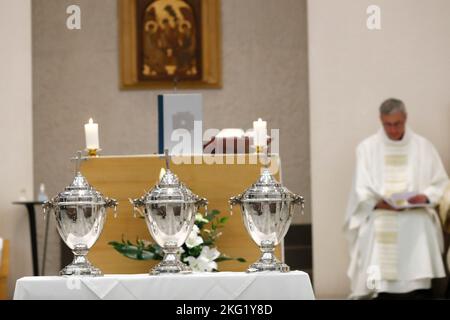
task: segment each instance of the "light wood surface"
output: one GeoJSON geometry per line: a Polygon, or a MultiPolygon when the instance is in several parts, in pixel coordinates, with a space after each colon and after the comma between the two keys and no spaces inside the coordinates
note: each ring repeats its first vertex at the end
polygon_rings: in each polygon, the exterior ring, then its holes
{"type": "MultiPolygon", "coordinates": [[[[92,158],[82,163],[81,170],[91,185],[108,197],[113,198],[119,201],[118,218],[114,219],[112,211],[109,212],[106,223],[101,236],[90,252],[89,260],[107,274],[116,273],[147,273],[154,262],[132,260],[122,256],[107,243],[114,240],[118,241],[124,236],[134,242],[138,238],[152,240],[144,220],[133,217],[132,208],[128,198],[138,198],[156,184],[162,167],[165,167],[165,160],[157,156],[138,156],[134,157],[108,157],[92,158]]],[[[172,159],[171,169],[193,192],[208,199],[209,203],[208,210],[216,209],[221,211],[221,215],[230,217],[217,244],[218,250],[230,256],[246,258],[247,262],[243,263],[233,261],[221,262],[218,268],[222,271],[243,271],[259,257],[260,250],[251,239],[244,227],[239,209],[235,207],[234,214],[230,216],[228,202],[229,198],[242,192],[258,179],[261,168],[261,164],[250,164],[247,157],[247,164],[173,164],[181,159],[172,159]]],[[[279,157],[273,157],[272,161],[275,171],[279,164],[279,157]]],[[[201,159],[200,157],[190,158],[192,163],[201,159]]],[[[279,172],[274,176],[279,180],[279,172]]],[[[280,256],[279,248],[276,255],[280,256]]],[[[208,158],[211,163],[212,155],[208,158]]]]}
{"type": "Polygon", "coordinates": [[[0,300],[4,300],[8,299],[8,286],[9,264],[9,241],[4,239],[3,244],[2,257],[0,267],[0,300]]]}

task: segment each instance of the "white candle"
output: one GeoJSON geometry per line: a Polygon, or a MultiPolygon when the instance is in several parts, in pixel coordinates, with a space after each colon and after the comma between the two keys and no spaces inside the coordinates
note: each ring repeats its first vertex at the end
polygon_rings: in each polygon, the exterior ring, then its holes
{"type": "Polygon", "coordinates": [[[89,123],[85,124],[85,128],[86,148],[89,150],[98,150],[99,148],[99,139],[98,128],[98,124],[93,122],[93,121],[92,117],[89,121],[89,123]]]}
{"type": "Polygon", "coordinates": [[[260,147],[264,147],[267,146],[267,122],[261,120],[263,119],[259,118],[258,121],[253,122],[254,134],[254,146],[260,147]]]}
{"type": "Polygon", "coordinates": [[[159,177],[159,181],[161,181],[164,176],[166,172],[167,171],[163,168],[161,168],[159,177]]]}

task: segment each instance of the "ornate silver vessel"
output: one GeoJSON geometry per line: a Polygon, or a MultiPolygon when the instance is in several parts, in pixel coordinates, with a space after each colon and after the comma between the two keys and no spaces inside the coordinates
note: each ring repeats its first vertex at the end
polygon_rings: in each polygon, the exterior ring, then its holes
{"type": "Polygon", "coordinates": [[[300,205],[303,213],[304,205],[304,201],[303,197],[293,193],[276,181],[270,173],[269,169],[264,168],[262,173],[257,182],[247,189],[243,194],[230,198],[230,206],[232,211],[234,205],[240,205],[243,221],[246,228],[251,237],[260,248],[262,252],[260,259],[249,267],[247,272],[274,271],[288,272],[290,270],[289,266],[277,260],[274,254],[275,247],[280,243],[288,231],[294,212],[295,206],[300,205]]]}
{"type": "Polygon", "coordinates": [[[102,272],[91,264],[86,257],[90,248],[92,247],[99,237],[103,228],[106,218],[106,212],[107,208],[112,207],[116,212],[117,200],[106,198],[99,192],[89,185],[86,179],[79,171],[79,163],[81,160],[81,152],[79,152],[76,159],[76,173],[73,182],[60,193],[50,200],[43,204],[44,213],[46,217],[48,213],[53,210],[58,232],[65,243],[72,251],[74,255],[74,261],[59,272],[61,276],[102,276],[102,272]]]}
{"type": "Polygon", "coordinates": [[[139,199],[131,200],[134,210],[139,212],[145,219],[150,233],[157,244],[164,250],[164,260],[151,270],[150,274],[155,275],[165,273],[190,273],[191,269],[180,260],[177,254],[189,235],[192,229],[197,211],[201,206],[207,206],[207,200],[192,193],[192,191],[179,181],[178,177],[170,170],[168,165],[169,161],[166,159],[166,164],[167,170],[156,186],[139,199]],[[143,213],[139,208],[144,207],[143,213]]]}

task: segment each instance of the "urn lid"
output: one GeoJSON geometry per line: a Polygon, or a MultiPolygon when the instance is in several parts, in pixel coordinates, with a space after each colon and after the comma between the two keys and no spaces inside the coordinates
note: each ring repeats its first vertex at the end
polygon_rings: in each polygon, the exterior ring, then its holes
{"type": "Polygon", "coordinates": [[[196,195],[185,185],[180,181],[177,175],[173,173],[170,169],[167,169],[165,173],[157,184],[145,195],[143,199],[145,203],[165,203],[169,202],[184,203],[195,203],[201,198],[196,195]]]}
{"type": "Polygon", "coordinates": [[[117,207],[117,200],[106,198],[98,191],[90,185],[85,177],[81,173],[79,169],[81,159],[82,161],[81,152],[77,152],[77,157],[72,159],[76,161],[75,176],[71,184],[49,201],[44,204],[44,208],[67,205],[98,205],[108,207],[117,207]]]}
{"type": "Polygon", "coordinates": [[[303,203],[303,198],[300,196],[295,194],[290,191],[276,180],[270,172],[268,168],[264,168],[258,180],[242,193],[242,195],[235,197],[242,202],[251,202],[274,201],[290,201],[299,202],[303,203]]]}
{"type": "Polygon", "coordinates": [[[90,185],[85,177],[78,171],[70,185],[69,185],[52,200],[54,205],[82,204],[97,205],[106,205],[107,200],[100,192],[96,190],[90,185]]]}

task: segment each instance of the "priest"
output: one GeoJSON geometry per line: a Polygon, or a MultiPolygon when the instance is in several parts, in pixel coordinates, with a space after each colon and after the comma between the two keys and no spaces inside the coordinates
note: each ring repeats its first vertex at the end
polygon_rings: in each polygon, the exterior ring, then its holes
{"type": "Polygon", "coordinates": [[[351,281],[351,298],[399,297],[403,294],[430,293],[431,279],[446,277],[442,256],[443,250],[443,236],[440,221],[435,209],[449,182],[448,177],[437,151],[429,141],[406,126],[407,112],[403,102],[396,99],[389,99],[380,106],[381,129],[358,145],[356,153],[356,169],[345,221],[345,230],[349,241],[350,259],[348,274],[351,281]]]}

